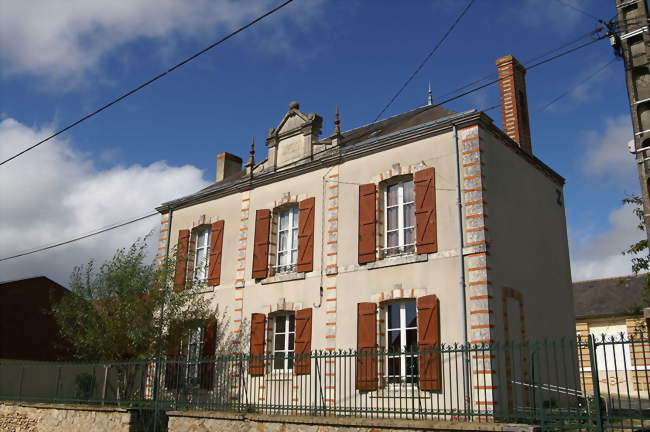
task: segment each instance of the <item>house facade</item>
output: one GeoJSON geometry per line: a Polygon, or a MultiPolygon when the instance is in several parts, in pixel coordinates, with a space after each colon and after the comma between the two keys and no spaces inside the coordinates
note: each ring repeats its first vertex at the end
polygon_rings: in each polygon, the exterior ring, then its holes
{"type": "MultiPolygon", "coordinates": [[[[482,344],[574,335],[571,283],[563,198],[564,179],[532,154],[523,68],[511,55],[498,60],[505,133],[485,114],[474,110],[460,113],[429,105],[349,131],[341,131],[337,112],[332,135],[321,137],[323,118],[317,114],[303,112],[295,101],[266,138],[266,156],[257,162],[252,151],[244,167],[241,158],[223,152],[217,156],[216,182],[201,191],[161,205],[160,258],[177,253],[176,286],[181,290],[188,279],[203,280],[203,295],[227,310],[236,331],[250,334],[250,344],[242,343],[241,353],[278,355],[278,360],[257,365],[249,374],[263,377],[278,371],[298,373],[304,366],[287,358],[315,350],[355,349],[361,352],[381,349],[401,353],[456,343],[482,344]]],[[[370,364],[357,363],[356,391],[370,392],[390,382],[418,383],[420,391],[437,392],[445,391],[438,357],[400,354],[370,364]]],[[[488,407],[507,397],[499,387],[494,355],[473,358],[466,373],[481,377],[481,385],[473,385],[474,401],[488,407]]],[[[336,383],[325,390],[335,395],[336,383]]],[[[334,395],[324,398],[334,403],[334,395]]]]}

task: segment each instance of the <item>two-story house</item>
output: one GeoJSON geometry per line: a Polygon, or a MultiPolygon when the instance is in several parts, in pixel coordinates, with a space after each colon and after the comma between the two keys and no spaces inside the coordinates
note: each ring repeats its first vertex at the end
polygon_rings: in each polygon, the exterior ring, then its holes
{"type": "MultiPolygon", "coordinates": [[[[180,290],[188,279],[205,280],[204,295],[228,311],[235,327],[246,321],[251,344],[241,348],[246,354],[275,356],[273,361],[251,363],[249,375],[262,379],[279,371],[297,375],[309,372],[309,362],[294,361],[292,356],[316,350],[357,349],[359,353],[382,349],[394,352],[389,358],[356,362],[355,391],[370,393],[388,383],[417,383],[422,392],[444,392],[446,385],[440,357],[409,355],[409,351],[431,349],[448,343],[476,344],[574,336],[572,293],[563,196],[563,178],[532,154],[523,67],[511,55],[496,61],[500,76],[504,130],[498,128],[486,114],[474,110],[457,113],[431,104],[353,130],[341,131],[337,111],[331,136],[321,137],[322,116],[303,112],[297,102],[292,102],[288,111],[266,137],[266,157],[256,161],[252,151],[244,167],[240,157],[225,153],[217,154],[216,183],[194,193],[160,205],[162,219],[159,249],[162,256],[177,251],[176,284],[180,290]]],[[[476,393],[473,402],[489,407],[509,398],[496,382],[502,380],[512,388],[511,371],[497,370],[495,355],[473,356],[466,372],[482,378],[469,391],[476,393]]],[[[338,376],[334,370],[324,398],[334,404],[338,376]]],[[[193,339],[196,344],[211,337],[198,334],[193,339]]]]}

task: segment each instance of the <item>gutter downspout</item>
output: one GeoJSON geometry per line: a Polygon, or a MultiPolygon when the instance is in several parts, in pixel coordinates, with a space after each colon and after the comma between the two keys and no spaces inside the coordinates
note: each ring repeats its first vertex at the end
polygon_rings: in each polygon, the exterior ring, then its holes
{"type": "Polygon", "coordinates": [[[463,210],[461,184],[460,157],[460,153],[457,129],[456,125],[452,123],[455,151],[457,204],[458,238],[459,247],[458,251],[459,263],[459,272],[458,276],[462,308],[463,338],[463,344],[465,348],[463,352],[463,380],[465,384],[465,403],[466,412],[468,412],[471,399],[470,366],[468,335],[468,327],[465,278],[465,273],[464,254],[463,250],[464,246],[463,219],[463,210]]]}

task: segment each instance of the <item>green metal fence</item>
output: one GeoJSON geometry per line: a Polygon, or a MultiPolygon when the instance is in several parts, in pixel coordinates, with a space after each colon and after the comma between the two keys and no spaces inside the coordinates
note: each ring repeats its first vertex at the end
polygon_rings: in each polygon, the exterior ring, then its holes
{"type": "Polygon", "coordinates": [[[159,410],[180,409],[220,410],[288,415],[341,415],[362,417],[517,422],[540,424],[544,430],[640,430],[650,426],[650,398],[648,393],[650,353],[647,337],[613,337],[482,345],[443,345],[432,351],[385,352],[380,350],[359,352],[354,350],[316,351],[307,356],[275,355],[253,358],[247,355],[234,355],[203,359],[175,359],[88,363],[33,363],[0,361],[0,396],[1,400],[111,405],[159,410]]]}

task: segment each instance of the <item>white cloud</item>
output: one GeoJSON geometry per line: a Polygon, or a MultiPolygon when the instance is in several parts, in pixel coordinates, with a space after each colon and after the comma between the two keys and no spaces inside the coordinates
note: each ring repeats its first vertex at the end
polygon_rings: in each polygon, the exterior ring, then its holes
{"type": "Polygon", "coordinates": [[[643,238],[644,233],[637,228],[638,220],[633,213],[631,206],[623,206],[609,213],[609,228],[603,232],[595,234],[588,234],[578,239],[575,232],[571,230],[571,256],[572,276],[575,281],[632,274],[631,257],[627,255],[622,255],[622,251],[626,250],[629,246],[643,238]]]}
{"type": "MultiPolygon", "coordinates": [[[[87,155],[75,150],[69,141],[55,139],[2,167],[0,176],[0,257],[5,257],[30,248],[69,239],[105,226],[149,213],[162,202],[196,191],[207,184],[198,168],[191,166],[174,167],[160,161],[147,165],[117,166],[107,170],[98,170],[87,155]]],[[[142,237],[159,226],[160,218],[156,216],[149,219],[62,247],[16,259],[0,262],[0,281],[39,275],[45,275],[63,284],[67,284],[69,275],[75,265],[85,264],[91,257],[101,261],[110,258],[117,248],[129,246],[137,237],[142,237]]],[[[32,129],[11,118],[0,120],[0,160],[5,158],[50,133],[48,129],[32,129]]],[[[156,246],[157,238],[155,234],[150,245],[156,246]]]]}
{"type": "Polygon", "coordinates": [[[588,174],[600,176],[617,183],[632,184],[637,180],[637,174],[634,157],[629,153],[627,144],[633,137],[633,132],[629,114],[606,119],[604,131],[590,131],[585,134],[585,143],[582,161],[584,171],[588,174]]]}
{"type": "MultiPolygon", "coordinates": [[[[154,39],[168,46],[173,46],[177,37],[215,40],[216,36],[241,25],[271,8],[276,2],[269,0],[246,1],[222,0],[196,0],[189,2],[174,0],[140,0],[118,1],[76,0],[32,0],[28,1],[4,1],[0,3],[0,38],[2,45],[0,52],[4,73],[13,74],[29,74],[66,87],[75,86],[86,77],[89,72],[94,72],[101,61],[127,43],[144,39],[154,39]]],[[[292,4],[271,18],[275,26],[257,26],[255,32],[263,31],[266,36],[256,39],[262,44],[269,40],[276,40],[275,50],[285,49],[286,36],[279,22],[289,21],[292,29],[306,30],[318,13],[319,1],[292,4]]]]}

